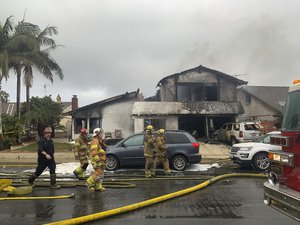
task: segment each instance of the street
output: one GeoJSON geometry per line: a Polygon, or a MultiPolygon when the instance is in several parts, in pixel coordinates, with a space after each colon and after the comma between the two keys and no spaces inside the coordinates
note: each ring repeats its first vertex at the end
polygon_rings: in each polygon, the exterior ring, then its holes
{"type": "MultiPolygon", "coordinates": [[[[167,180],[149,179],[141,179],[144,171],[140,168],[124,170],[114,174],[109,174],[105,180],[118,179],[124,178],[131,179],[135,177],[141,181],[129,181],[137,186],[134,188],[109,188],[104,192],[90,192],[86,187],[82,186],[63,188],[56,190],[52,190],[48,187],[35,187],[33,193],[26,196],[50,196],[75,194],[75,198],[51,200],[22,200],[1,201],[1,224],[44,224],[74,218],[104,211],[132,204],[190,187],[194,186],[204,181],[198,178],[206,179],[212,176],[223,174],[242,172],[253,172],[251,169],[247,170],[241,169],[233,165],[229,162],[218,168],[212,168],[203,172],[197,172],[189,171],[173,175],[176,179],[167,180]],[[196,180],[181,180],[182,177],[194,177],[196,180]]],[[[276,225],[282,224],[291,225],[299,223],[269,207],[264,205],[263,200],[263,183],[267,179],[257,178],[231,178],[219,181],[201,190],[173,199],[144,208],[96,221],[85,223],[89,224],[184,224],[260,224],[269,224],[276,225]]],[[[19,172],[25,168],[2,168],[1,173],[10,171],[19,172]]]]}

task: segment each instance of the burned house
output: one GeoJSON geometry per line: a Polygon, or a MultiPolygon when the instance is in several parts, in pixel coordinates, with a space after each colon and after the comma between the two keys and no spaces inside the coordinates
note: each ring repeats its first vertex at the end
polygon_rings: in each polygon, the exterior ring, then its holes
{"type": "MultiPolygon", "coordinates": [[[[136,91],[119,95],[103,100],[84,106],[68,112],[68,115],[72,115],[72,134],[71,139],[74,139],[76,135],[78,135],[80,129],[83,127],[87,129],[88,133],[93,133],[94,128],[101,127],[104,131],[106,137],[114,138],[118,139],[126,136],[134,132],[134,126],[133,121],[131,117],[132,108],[134,103],[139,100],[140,97],[139,90],[136,91]]],[[[74,103],[71,104],[76,104],[76,102],[74,103]]]]}
{"type": "Polygon", "coordinates": [[[222,125],[227,122],[235,121],[238,115],[244,113],[243,105],[237,99],[237,87],[241,85],[246,85],[247,82],[236,78],[227,74],[201,66],[168,76],[160,80],[156,86],[159,87],[158,96],[159,101],[151,101],[135,102],[133,106],[132,117],[134,118],[135,132],[142,131],[146,124],[151,123],[155,128],[176,129],[182,129],[198,135],[200,137],[207,137],[222,125]]]}

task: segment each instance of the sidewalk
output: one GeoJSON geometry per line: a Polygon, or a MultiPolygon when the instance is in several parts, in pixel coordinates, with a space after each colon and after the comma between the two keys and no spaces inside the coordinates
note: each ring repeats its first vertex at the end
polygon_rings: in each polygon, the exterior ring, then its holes
{"type": "MultiPolygon", "coordinates": [[[[216,161],[220,160],[229,159],[229,157],[230,147],[225,145],[219,144],[210,144],[200,143],[200,153],[202,156],[202,162],[200,163],[207,163],[216,161]]],[[[19,152],[17,151],[19,150],[16,149],[12,150],[0,151],[0,165],[9,164],[36,164],[37,162],[37,152],[19,152]]],[[[64,152],[57,152],[55,153],[55,157],[56,163],[71,162],[75,162],[75,160],[74,155],[72,151],[68,151],[64,152]]]]}

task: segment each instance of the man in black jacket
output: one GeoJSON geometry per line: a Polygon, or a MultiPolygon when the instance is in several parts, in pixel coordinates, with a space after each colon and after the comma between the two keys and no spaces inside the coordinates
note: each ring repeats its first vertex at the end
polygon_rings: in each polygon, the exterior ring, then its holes
{"type": "Polygon", "coordinates": [[[50,171],[50,178],[51,188],[60,188],[60,186],[56,184],[56,175],[55,173],[56,165],[54,157],[54,151],[55,153],[54,147],[54,143],[52,139],[51,138],[52,129],[50,127],[46,127],[44,130],[44,135],[43,139],[39,141],[38,148],[38,164],[36,168],[36,171],[29,177],[28,181],[30,185],[33,185],[34,180],[43,173],[44,170],[48,167],[50,171]]]}

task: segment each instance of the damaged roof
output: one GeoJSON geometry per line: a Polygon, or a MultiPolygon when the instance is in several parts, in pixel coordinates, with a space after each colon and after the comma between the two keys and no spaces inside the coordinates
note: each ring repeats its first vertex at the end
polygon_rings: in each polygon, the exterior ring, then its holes
{"type": "Polygon", "coordinates": [[[213,102],[192,102],[188,103],[178,102],[134,102],[132,114],[134,116],[163,115],[174,115],[195,114],[200,114],[204,115],[208,114],[212,115],[219,114],[241,114],[245,112],[240,102],[225,102],[215,101],[213,102]]]}
{"type": "Polygon", "coordinates": [[[240,89],[255,97],[264,103],[268,106],[274,109],[279,112],[283,112],[283,107],[284,107],[288,92],[289,88],[290,87],[284,86],[242,86],[238,88],[240,89]]]}
{"type": "Polygon", "coordinates": [[[123,99],[134,97],[137,97],[139,93],[139,88],[137,91],[129,92],[131,93],[127,92],[124,94],[118,95],[113,97],[102,100],[88,105],[84,106],[72,111],[70,111],[66,114],[71,115],[79,111],[81,111],[90,108],[100,105],[104,105],[113,102],[123,99]]]}
{"type": "Polygon", "coordinates": [[[233,81],[240,85],[245,85],[249,82],[242,80],[236,78],[236,77],[226,74],[222,72],[205,67],[201,65],[200,66],[190,69],[183,71],[179,73],[176,73],[163,78],[157,83],[156,87],[158,87],[162,85],[167,79],[173,78],[177,78],[178,76],[186,74],[192,72],[202,73],[203,72],[208,72],[224,77],[233,81]]]}

